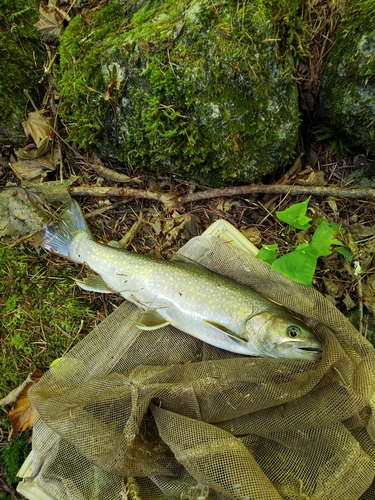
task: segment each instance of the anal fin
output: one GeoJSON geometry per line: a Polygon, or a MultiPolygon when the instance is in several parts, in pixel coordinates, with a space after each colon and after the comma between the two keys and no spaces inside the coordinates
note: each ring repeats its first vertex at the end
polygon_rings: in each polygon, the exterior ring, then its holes
{"type": "Polygon", "coordinates": [[[98,275],[93,275],[81,280],[75,280],[78,286],[83,289],[87,291],[91,291],[101,293],[114,293],[113,290],[110,290],[102,278],[98,275]]]}

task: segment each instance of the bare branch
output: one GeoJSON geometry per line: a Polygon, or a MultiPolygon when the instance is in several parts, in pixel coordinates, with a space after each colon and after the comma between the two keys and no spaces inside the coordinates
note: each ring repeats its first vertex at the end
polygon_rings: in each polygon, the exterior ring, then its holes
{"type": "Polygon", "coordinates": [[[238,186],[209,189],[179,196],[177,193],[169,192],[163,192],[137,189],[128,187],[97,187],[85,186],[69,187],[69,193],[73,196],[114,197],[129,197],[139,199],[150,199],[161,202],[168,208],[173,208],[186,203],[215,198],[220,197],[230,197],[248,195],[253,195],[261,193],[300,195],[333,196],[351,198],[375,199],[375,189],[371,188],[350,188],[318,186],[278,185],[279,184],[269,185],[251,184],[253,185],[238,186]]]}
{"type": "Polygon", "coordinates": [[[205,191],[196,192],[177,197],[177,202],[183,204],[189,202],[225,196],[235,196],[257,194],[262,193],[301,195],[334,196],[352,198],[370,198],[375,199],[375,189],[369,188],[351,188],[312,186],[288,185],[263,185],[253,184],[251,185],[239,186],[219,188],[205,191]]]}

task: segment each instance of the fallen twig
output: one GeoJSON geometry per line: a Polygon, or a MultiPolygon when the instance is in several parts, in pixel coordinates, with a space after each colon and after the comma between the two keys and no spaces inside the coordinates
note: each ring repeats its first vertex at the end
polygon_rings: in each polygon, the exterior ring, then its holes
{"type": "Polygon", "coordinates": [[[335,196],[339,197],[354,198],[375,199],[375,189],[371,188],[349,188],[318,186],[278,185],[269,185],[253,184],[251,185],[217,188],[181,195],[172,192],[168,193],[149,190],[144,190],[127,187],[107,187],[77,186],[68,188],[69,192],[73,196],[115,197],[129,197],[139,199],[151,199],[162,202],[166,207],[171,208],[191,202],[221,197],[229,197],[265,193],[300,195],[335,196]]]}
{"type": "Polygon", "coordinates": [[[68,189],[69,193],[73,196],[82,196],[105,197],[130,197],[134,199],[151,199],[162,202],[166,206],[175,206],[176,193],[169,193],[125,187],[107,187],[85,186],[75,186],[68,189]]]}
{"type": "Polygon", "coordinates": [[[138,177],[130,177],[125,174],[117,172],[98,163],[82,162],[86,165],[90,167],[100,176],[113,181],[121,183],[133,182],[136,183],[142,183],[142,180],[138,177]]]}
{"type": "Polygon", "coordinates": [[[236,196],[263,193],[286,194],[297,195],[301,194],[323,196],[335,196],[353,198],[371,198],[375,199],[375,189],[371,188],[349,188],[317,186],[283,185],[263,185],[254,184],[250,185],[219,188],[205,191],[196,192],[177,197],[176,201],[183,204],[189,202],[225,196],[236,196]]]}

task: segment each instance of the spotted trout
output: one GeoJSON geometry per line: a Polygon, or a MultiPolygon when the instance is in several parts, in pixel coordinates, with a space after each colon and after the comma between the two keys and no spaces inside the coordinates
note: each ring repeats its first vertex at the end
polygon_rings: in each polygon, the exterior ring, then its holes
{"type": "Polygon", "coordinates": [[[35,244],[77,263],[85,263],[98,275],[83,283],[78,283],[85,289],[103,292],[115,292],[139,307],[142,312],[136,326],[141,329],[156,329],[169,324],[214,346],[242,355],[311,360],[318,360],[321,355],[321,343],[309,326],[281,306],[271,301],[249,287],[215,273],[188,259],[167,261],[108,246],[95,241],[86,223],[78,203],[73,200],[69,208],[62,212],[60,219],[44,227],[34,238],[35,244]]]}

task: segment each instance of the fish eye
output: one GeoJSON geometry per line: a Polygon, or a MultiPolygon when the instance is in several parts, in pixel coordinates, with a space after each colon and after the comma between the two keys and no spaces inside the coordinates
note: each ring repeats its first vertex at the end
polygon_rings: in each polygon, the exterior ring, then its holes
{"type": "Polygon", "coordinates": [[[301,330],[298,326],[292,325],[293,326],[289,326],[286,331],[287,331],[288,336],[292,338],[296,338],[297,337],[301,334],[301,330]]]}

